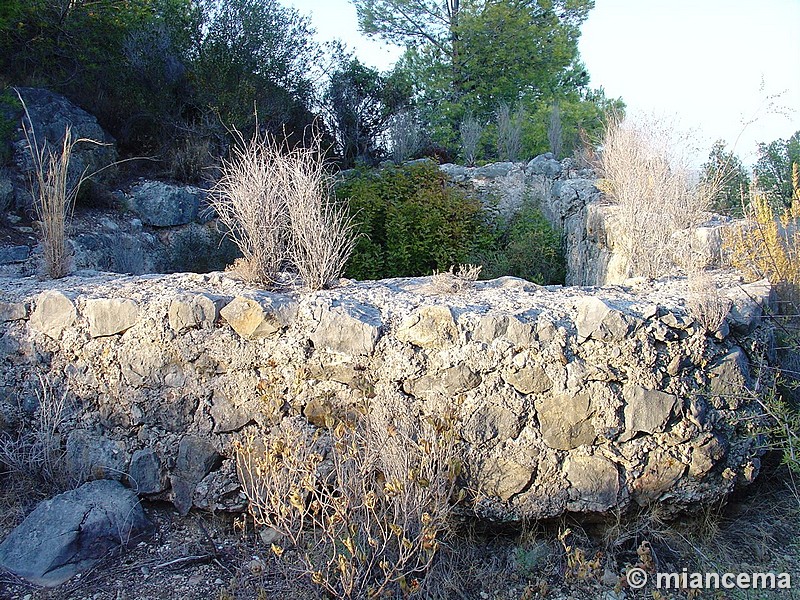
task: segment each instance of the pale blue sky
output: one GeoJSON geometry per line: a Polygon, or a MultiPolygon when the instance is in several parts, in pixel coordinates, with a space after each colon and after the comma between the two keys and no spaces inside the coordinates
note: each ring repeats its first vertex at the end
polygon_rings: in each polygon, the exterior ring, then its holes
{"type": "MultiPolygon", "coordinates": [[[[731,145],[740,137],[735,150],[747,164],[753,161],[756,143],[789,136],[800,128],[800,0],[597,0],[582,31],[580,52],[590,74],[592,87],[603,86],[610,97],[621,96],[632,110],[678,117],[683,127],[695,130],[706,148],[719,137],[731,145]],[[775,104],[787,109],[788,114],[777,114],[769,108],[769,96],[776,95],[775,104]],[[745,128],[743,123],[753,118],[758,120],[745,128]]],[[[356,51],[361,61],[381,69],[389,69],[403,49],[366,39],[358,32],[355,8],[348,0],[283,0],[311,18],[321,40],[339,38],[356,51]]]]}

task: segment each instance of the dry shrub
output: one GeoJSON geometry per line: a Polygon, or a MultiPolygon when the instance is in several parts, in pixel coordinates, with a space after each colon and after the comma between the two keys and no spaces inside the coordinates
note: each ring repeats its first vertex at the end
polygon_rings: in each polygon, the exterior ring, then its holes
{"type": "Polygon", "coordinates": [[[286,202],[290,232],[289,239],[289,254],[292,263],[300,275],[305,286],[313,290],[324,289],[335,283],[341,275],[357,241],[354,222],[345,203],[337,201],[332,195],[332,181],[320,156],[320,141],[318,137],[309,148],[298,148],[284,156],[279,168],[284,169],[283,180],[286,185],[286,202]]]}
{"type": "Polygon", "coordinates": [[[247,280],[270,286],[277,282],[277,277],[288,255],[288,216],[285,197],[286,185],[280,163],[282,158],[281,149],[274,139],[257,134],[247,142],[240,134],[229,159],[222,160],[220,178],[209,196],[209,202],[223,224],[228,230],[228,234],[244,256],[238,266],[247,266],[239,274],[247,280]]]}
{"type": "Polygon", "coordinates": [[[522,130],[525,117],[524,109],[520,106],[514,111],[508,104],[501,102],[498,106],[496,111],[497,125],[497,146],[499,158],[506,161],[515,161],[519,160],[522,148],[522,130]]]}
{"type": "Polygon", "coordinates": [[[462,150],[464,157],[465,165],[474,167],[477,156],[478,147],[483,131],[483,127],[479,121],[469,112],[460,125],[460,134],[462,150]]]}
{"type": "Polygon", "coordinates": [[[233,266],[247,280],[270,286],[278,284],[278,275],[282,268],[293,265],[309,289],[326,288],[338,279],[355,244],[354,225],[345,205],[335,201],[330,195],[330,179],[321,156],[319,136],[309,148],[290,149],[272,137],[257,135],[247,142],[240,136],[231,158],[222,162],[221,177],[210,195],[210,203],[244,257],[233,266]]]}
{"type": "Polygon", "coordinates": [[[709,203],[710,190],[696,182],[692,172],[692,160],[686,150],[690,144],[689,136],[671,124],[653,117],[641,117],[635,120],[629,117],[623,120],[611,119],[606,128],[597,168],[602,178],[597,185],[617,206],[616,217],[619,223],[621,250],[628,262],[628,276],[658,277],[667,273],[672,265],[677,241],[673,234],[702,222],[709,203]]]}
{"type": "Polygon", "coordinates": [[[168,150],[166,158],[166,171],[168,176],[178,181],[188,183],[197,183],[202,181],[207,172],[214,164],[211,142],[197,135],[190,135],[173,144],[168,150]]]}
{"type": "Polygon", "coordinates": [[[721,294],[710,273],[703,271],[698,271],[689,275],[689,294],[687,298],[687,307],[692,317],[708,332],[717,332],[723,324],[732,306],[732,301],[728,298],[721,294]]]}
{"type": "Polygon", "coordinates": [[[271,550],[331,596],[339,598],[372,598],[415,591],[423,580],[449,527],[452,497],[460,467],[455,451],[457,436],[452,416],[381,422],[367,410],[343,421],[327,416],[327,430],[315,429],[302,420],[286,421],[264,440],[251,439],[237,450],[237,470],[250,505],[250,511],[257,524],[273,528],[283,537],[271,550]]]}
{"type": "Polygon", "coordinates": [[[767,278],[776,286],[779,296],[788,312],[796,315],[800,306],[800,167],[795,163],[793,167],[793,195],[791,207],[779,212],[772,207],[766,196],[755,187],[750,190],[750,201],[745,208],[746,226],[736,229],[728,243],[732,254],[731,263],[752,280],[767,278]]]}
{"type": "Polygon", "coordinates": [[[68,390],[59,391],[47,377],[39,374],[40,387],[37,391],[38,406],[30,423],[22,423],[15,435],[0,433],[0,463],[4,463],[11,473],[23,477],[36,483],[39,490],[44,492],[61,491],[69,487],[69,479],[65,466],[65,452],[62,442],[61,430],[66,417],[68,390]]]}
{"type": "Polygon", "coordinates": [[[793,164],[793,191],[791,207],[780,210],[771,206],[765,194],[757,189],[757,183],[750,189],[750,202],[745,208],[745,225],[735,229],[726,241],[733,266],[739,268],[749,280],[768,279],[777,292],[779,315],[773,315],[777,341],[776,347],[780,366],[777,388],[773,393],[774,401],[767,411],[776,423],[776,430],[772,432],[773,444],[783,448],[786,462],[796,470],[800,471],[797,451],[797,434],[800,423],[800,373],[798,369],[800,352],[800,166],[793,164]]]}
{"type": "Polygon", "coordinates": [[[413,113],[406,111],[395,116],[390,127],[390,136],[393,162],[398,165],[401,164],[412,156],[419,150],[422,145],[422,137],[418,122],[413,113]]]}
{"type": "Polygon", "coordinates": [[[470,264],[460,264],[457,272],[454,272],[454,266],[451,266],[448,271],[444,272],[434,271],[430,282],[430,288],[433,293],[438,294],[455,294],[473,289],[482,269],[482,266],[470,264]]]}
{"type": "Polygon", "coordinates": [[[83,142],[99,144],[99,142],[83,138],[73,139],[70,127],[66,127],[60,150],[51,150],[46,143],[39,144],[29,113],[20,95],[24,110],[23,128],[26,144],[33,163],[31,189],[36,215],[40,225],[44,251],[45,269],[48,276],[55,279],[66,276],[69,268],[69,255],[67,245],[67,226],[71,218],[78,192],[82,183],[90,177],[85,170],[76,180],[69,173],[70,160],[75,146],[83,142]]]}

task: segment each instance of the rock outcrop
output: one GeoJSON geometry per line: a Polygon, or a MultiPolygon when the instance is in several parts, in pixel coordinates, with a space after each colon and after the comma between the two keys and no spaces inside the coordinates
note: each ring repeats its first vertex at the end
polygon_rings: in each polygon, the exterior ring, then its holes
{"type": "Polygon", "coordinates": [[[113,480],[97,480],[42,502],[0,544],[0,567],[39,585],[51,587],[59,585],[77,573],[89,569],[115,548],[140,540],[152,527],[143,512],[136,494],[113,480]]]}
{"type": "Polygon", "coordinates": [[[73,477],[118,479],[144,497],[170,499],[182,513],[192,508],[243,511],[247,503],[237,479],[234,457],[236,443],[267,432],[287,418],[325,429],[329,415],[344,414],[358,406],[393,419],[420,420],[454,411],[462,460],[465,509],[485,518],[507,521],[558,516],[567,511],[599,513],[657,502],[673,510],[718,500],[757,475],[761,444],[756,433],[761,413],[748,356],[771,351],[771,332],[759,317],[770,296],[768,284],[744,286],[732,274],[718,273],[716,283],[732,300],[728,327],[709,332],[686,305],[687,281],[640,282],[640,287],[593,289],[541,287],[511,277],[478,283],[467,294],[433,295],[427,278],[345,283],[335,290],[307,293],[254,290],[225,274],[71,278],[45,284],[29,279],[3,280],[0,370],[0,426],[12,427],[36,406],[12,398],[35,398],[36,373],[44,371],[69,393],[70,406],[62,432],[73,477]]]}
{"type": "MultiPolygon", "coordinates": [[[[629,233],[616,217],[616,207],[610,203],[595,185],[597,176],[591,169],[578,167],[572,158],[556,161],[550,153],[536,157],[528,163],[496,163],[478,167],[467,167],[450,164],[441,165],[440,169],[456,184],[464,186],[478,194],[487,210],[508,217],[516,213],[525,202],[533,202],[540,207],[545,218],[562,234],[567,270],[566,281],[567,285],[596,286],[619,284],[632,276],[624,249],[629,233]]],[[[723,250],[725,234],[731,226],[730,219],[709,214],[707,222],[675,233],[675,247],[681,250],[672,258],[673,274],[681,274],[688,260],[696,268],[717,268],[726,266],[723,250]]]]}
{"type": "MultiPolygon", "coordinates": [[[[111,171],[106,168],[117,160],[116,142],[98,123],[96,118],[72,103],[62,95],[40,88],[17,88],[25,104],[30,121],[25,121],[31,137],[39,146],[60,152],[66,129],[70,128],[73,140],[90,140],[76,143],[73,149],[68,171],[70,185],[74,185],[83,174],[99,173],[93,178],[97,183],[104,184],[110,181],[111,171]]],[[[0,193],[6,194],[6,203],[25,210],[33,206],[27,179],[33,166],[24,133],[21,126],[23,113],[21,109],[15,118],[20,118],[19,127],[13,135],[13,156],[11,162],[12,168],[0,173],[0,193]]]]}

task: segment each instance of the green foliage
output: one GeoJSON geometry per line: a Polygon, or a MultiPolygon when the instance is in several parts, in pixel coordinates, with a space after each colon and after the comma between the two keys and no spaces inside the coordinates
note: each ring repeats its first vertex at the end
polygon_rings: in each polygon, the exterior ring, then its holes
{"type": "Polygon", "coordinates": [[[308,110],[312,93],[309,74],[321,59],[321,49],[312,39],[313,31],[307,17],[303,17],[294,9],[285,7],[275,0],[202,0],[202,33],[190,65],[200,107],[211,107],[225,126],[233,126],[247,135],[253,131],[255,107],[260,125],[265,126],[274,134],[282,135],[284,123],[290,133],[300,132],[314,119],[308,110]]]}
{"type": "MultiPolygon", "coordinates": [[[[31,0],[17,6],[6,19],[0,18],[0,73],[11,83],[18,85],[45,86],[64,94],[95,115],[122,142],[147,136],[158,130],[158,124],[151,124],[152,116],[164,110],[161,103],[173,93],[181,78],[179,55],[182,49],[176,45],[180,37],[167,27],[179,20],[188,21],[193,9],[191,0],[141,0],[137,2],[122,2],[114,0],[76,0],[69,2],[54,0],[31,0]],[[159,45],[144,45],[144,40],[159,31],[159,45]]],[[[182,38],[188,45],[189,35],[182,38]]]]}
{"type": "Polygon", "coordinates": [[[713,145],[707,161],[703,166],[703,171],[701,175],[701,184],[707,186],[713,193],[711,200],[711,209],[718,213],[740,217],[743,216],[743,199],[747,195],[750,184],[750,178],[740,159],[731,151],[726,150],[724,140],[718,140],[713,145]]]}
{"type": "Polygon", "coordinates": [[[410,105],[411,87],[403,72],[398,71],[382,74],[364,65],[355,58],[350,58],[333,73],[323,100],[329,112],[329,119],[337,144],[337,148],[343,167],[348,168],[357,163],[374,164],[384,152],[381,148],[380,135],[385,133],[392,118],[410,105]]]}
{"type": "Polygon", "coordinates": [[[497,227],[491,249],[482,253],[474,260],[484,265],[482,277],[491,278],[508,275],[522,278],[541,285],[563,284],[566,276],[566,266],[562,246],[560,233],[551,226],[535,203],[528,198],[520,210],[515,214],[507,225],[497,227]]]}
{"type": "MultiPolygon", "coordinates": [[[[204,141],[219,155],[229,144],[226,126],[248,133],[254,129],[254,108],[262,126],[275,133],[301,134],[314,119],[309,109],[313,93],[310,74],[321,58],[321,48],[313,41],[308,19],[272,0],[31,0],[24,2],[16,0],[0,9],[0,79],[14,85],[47,87],[64,95],[99,118],[100,124],[116,138],[124,155],[157,155],[168,160],[188,144],[204,141]]],[[[188,177],[197,178],[196,169],[189,169],[188,177]]]]}
{"type": "Polygon", "coordinates": [[[360,226],[359,231],[362,235],[357,244],[346,269],[347,276],[359,279],[428,275],[434,270],[446,270],[453,264],[466,263],[488,233],[479,201],[448,185],[446,178],[433,163],[427,162],[373,170],[358,170],[336,187],[336,195],[341,198],[348,198],[351,210],[360,226]]]}
{"type": "MultiPolygon", "coordinates": [[[[415,84],[420,115],[431,137],[437,143],[453,149],[460,146],[460,125],[468,114],[474,115],[478,122],[486,126],[478,158],[488,160],[498,158],[498,129],[492,124],[497,106],[503,104],[518,107],[528,115],[523,124],[522,156],[529,157],[550,150],[547,132],[553,105],[558,104],[561,110],[563,153],[568,153],[579,145],[579,131],[585,131],[589,138],[599,137],[603,122],[611,110],[621,112],[625,105],[619,100],[607,99],[602,89],[593,90],[588,87],[589,77],[578,56],[577,45],[581,25],[594,3],[590,0],[567,2],[533,3],[516,0],[500,0],[492,2],[460,3],[455,24],[450,20],[450,30],[443,27],[441,18],[437,36],[410,35],[413,40],[399,64],[415,84]]],[[[386,32],[387,22],[382,27],[375,26],[376,12],[371,18],[372,29],[364,29],[390,37],[386,32]]],[[[384,18],[389,5],[400,5],[404,1],[365,2],[382,5],[384,18]]],[[[422,30],[427,31],[433,27],[434,18],[429,16],[430,23],[422,23],[422,30]]]]}
{"type": "Polygon", "coordinates": [[[348,198],[361,234],[346,271],[347,276],[359,279],[429,275],[433,270],[446,271],[452,264],[483,264],[482,279],[508,275],[516,276],[541,284],[558,284],[564,282],[565,266],[559,233],[552,228],[533,201],[529,199],[520,211],[508,222],[490,219],[477,199],[452,186],[434,164],[427,162],[374,170],[356,170],[336,187],[337,197],[348,198]]]}
{"type": "Polygon", "coordinates": [[[780,139],[767,143],[758,144],[759,159],[754,167],[754,173],[757,179],[759,189],[763,191],[772,204],[778,207],[790,208],[792,204],[792,163],[800,163],[800,131],[796,131],[788,140],[780,139]]]}
{"type": "Polygon", "coordinates": [[[572,68],[578,55],[577,42],[580,35],[580,25],[587,17],[594,1],[586,0],[542,2],[533,3],[521,0],[500,1],[477,3],[472,10],[464,10],[457,26],[460,46],[459,67],[463,76],[461,87],[465,100],[475,112],[484,113],[492,110],[498,102],[513,104],[525,97],[553,95],[562,88],[570,89],[584,87],[588,84],[588,76],[583,68],[572,68]]]}

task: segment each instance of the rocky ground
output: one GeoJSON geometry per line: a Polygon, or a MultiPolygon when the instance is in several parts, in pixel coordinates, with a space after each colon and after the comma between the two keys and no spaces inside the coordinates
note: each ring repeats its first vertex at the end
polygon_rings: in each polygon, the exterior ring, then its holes
{"type": "MultiPolygon", "coordinates": [[[[605,600],[731,598],[800,598],[800,500],[786,469],[772,465],[753,486],[734,497],[723,507],[711,507],[700,513],[665,522],[652,512],[599,523],[563,519],[501,528],[462,521],[440,555],[427,583],[415,597],[449,599],[531,600],[537,598],[557,600],[601,598],[605,600]],[[790,572],[795,589],[760,592],[730,590],[665,592],[653,589],[631,590],[623,576],[626,567],[649,564],[655,570],[741,572],[790,572]]],[[[185,599],[258,600],[269,598],[299,599],[323,597],[307,578],[291,570],[291,562],[273,556],[246,518],[196,512],[182,518],[168,503],[144,503],[145,513],[155,526],[155,534],[122,553],[111,554],[96,567],[53,589],[37,588],[7,573],[0,574],[0,598],[7,600],[135,600],[185,599]]],[[[7,476],[0,480],[0,539],[36,504],[36,494],[28,482],[7,476]]]]}

